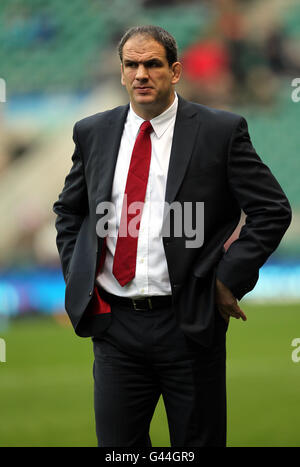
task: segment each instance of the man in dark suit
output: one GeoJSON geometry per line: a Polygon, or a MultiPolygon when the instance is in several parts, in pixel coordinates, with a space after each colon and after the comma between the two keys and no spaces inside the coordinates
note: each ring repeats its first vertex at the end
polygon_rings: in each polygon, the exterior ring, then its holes
{"type": "Polygon", "coordinates": [[[92,337],[95,357],[94,368],[96,428],[99,446],[150,446],[149,426],[158,398],[162,394],[167,412],[172,446],[226,446],[225,336],[230,317],[247,319],[237,302],[257,283],[259,269],[278,245],[291,221],[291,213],[288,200],[270,171],[255,152],[250,140],[245,119],[232,113],[213,109],[186,101],[176,94],[174,88],[181,76],[181,65],[178,61],[176,43],[172,36],[159,27],[134,27],[124,35],[119,46],[122,82],[129,94],[130,104],[83,119],[75,125],[73,165],[66,179],[64,188],[55,204],[57,240],[66,286],[66,308],[76,333],[83,337],[92,337]],[[224,245],[239,222],[242,209],[247,217],[239,237],[225,253],[224,245]]]}

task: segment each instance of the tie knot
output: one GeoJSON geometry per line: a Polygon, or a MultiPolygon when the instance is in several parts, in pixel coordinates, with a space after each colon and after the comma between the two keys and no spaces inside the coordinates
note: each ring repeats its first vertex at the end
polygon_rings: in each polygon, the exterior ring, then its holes
{"type": "Polygon", "coordinates": [[[150,133],[153,129],[151,124],[150,121],[145,121],[141,124],[140,128],[140,132],[146,132],[150,133]]]}

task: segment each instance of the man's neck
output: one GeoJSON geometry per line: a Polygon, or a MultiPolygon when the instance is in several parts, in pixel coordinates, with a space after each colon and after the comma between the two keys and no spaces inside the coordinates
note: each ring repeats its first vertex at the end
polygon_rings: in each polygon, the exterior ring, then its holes
{"type": "Polygon", "coordinates": [[[154,103],[152,107],[150,103],[148,106],[144,105],[142,106],[136,105],[136,103],[131,102],[131,105],[134,112],[140,117],[145,120],[151,120],[161,114],[165,111],[173,104],[175,97],[175,91],[170,97],[167,102],[164,103],[160,103],[159,107],[158,105],[154,103]]]}

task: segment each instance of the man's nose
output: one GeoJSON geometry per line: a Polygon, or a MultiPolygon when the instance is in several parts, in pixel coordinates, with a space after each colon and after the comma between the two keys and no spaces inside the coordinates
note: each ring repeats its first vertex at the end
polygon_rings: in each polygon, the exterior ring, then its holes
{"type": "Polygon", "coordinates": [[[147,69],[143,64],[139,64],[139,66],[138,66],[135,78],[138,80],[147,80],[148,78],[148,73],[147,69]]]}

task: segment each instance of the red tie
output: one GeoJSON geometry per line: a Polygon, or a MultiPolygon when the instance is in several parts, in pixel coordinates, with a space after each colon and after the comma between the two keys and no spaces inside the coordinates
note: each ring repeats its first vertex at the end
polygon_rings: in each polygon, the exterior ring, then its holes
{"type": "Polygon", "coordinates": [[[135,277],[138,235],[142,213],[142,204],[137,218],[136,209],[133,209],[134,213],[128,213],[128,209],[134,202],[144,203],[148,180],[151,157],[151,140],[150,135],[152,128],[150,121],[144,121],[141,126],[139,133],[136,139],[131,158],[127,179],[121,217],[119,231],[114,258],[113,269],[113,273],[121,286],[125,285],[135,277]],[[135,218],[134,224],[129,225],[133,218],[135,218]],[[134,229],[135,235],[129,235],[134,229]]]}

